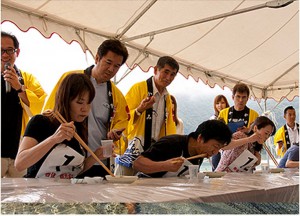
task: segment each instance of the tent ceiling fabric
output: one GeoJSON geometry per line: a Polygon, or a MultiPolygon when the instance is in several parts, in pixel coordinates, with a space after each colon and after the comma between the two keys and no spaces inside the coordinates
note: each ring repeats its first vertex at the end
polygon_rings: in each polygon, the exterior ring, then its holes
{"type": "MultiPolygon", "coordinates": [[[[153,1],[141,0],[137,1],[115,0],[106,1],[102,0],[86,1],[72,0],[2,0],[2,21],[10,21],[16,24],[21,30],[25,31],[32,27],[36,28],[46,37],[50,37],[54,32],[60,35],[66,42],[78,41],[84,50],[88,50],[95,55],[99,44],[104,40],[111,37],[118,38],[126,43],[130,54],[127,64],[130,68],[138,65],[145,71],[156,64],[158,57],[164,55],[171,55],[180,62],[180,73],[186,77],[191,76],[197,81],[201,80],[212,87],[217,84],[221,87],[226,86],[232,88],[238,82],[247,83],[251,89],[251,95],[257,98],[272,98],[279,100],[286,96],[290,101],[298,95],[299,73],[299,2],[295,1],[283,7],[275,8],[265,7],[267,0],[233,0],[229,1],[219,0],[178,1],[168,0],[153,1]],[[255,8],[246,12],[230,16],[222,16],[248,9],[255,8]]],[[[270,3],[276,5],[282,3],[281,1],[274,1],[270,3]]]]}

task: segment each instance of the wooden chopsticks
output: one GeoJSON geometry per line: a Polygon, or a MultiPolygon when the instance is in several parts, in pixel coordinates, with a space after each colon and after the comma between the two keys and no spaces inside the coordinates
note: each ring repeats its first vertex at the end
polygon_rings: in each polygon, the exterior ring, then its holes
{"type": "MultiPolygon", "coordinates": [[[[76,132],[75,132],[74,136],[77,141],[82,145],[82,147],[86,149],[99,164],[113,177],[115,177],[114,175],[103,163],[95,154],[87,145],[76,132]]],[[[53,112],[53,114],[60,123],[66,123],[66,121],[62,115],[57,111],[55,112],[53,112]]]]}
{"type": "Polygon", "coordinates": [[[207,153],[203,153],[205,154],[196,155],[191,157],[185,158],[188,160],[190,160],[198,158],[202,158],[207,157],[207,153]]]}
{"type": "Polygon", "coordinates": [[[263,145],[270,158],[273,160],[274,164],[278,167],[278,163],[274,156],[272,154],[270,150],[264,142],[263,145]]]}
{"type": "MultiPolygon", "coordinates": [[[[197,155],[190,157],[184,159],[189,160],[190,160],[198,158],[202,158],[207,157],[207,154],[205,153],[203,154],[197,155]]],[[[176,163],[179,161],[173,161],[170,163],[176,163]]]]}

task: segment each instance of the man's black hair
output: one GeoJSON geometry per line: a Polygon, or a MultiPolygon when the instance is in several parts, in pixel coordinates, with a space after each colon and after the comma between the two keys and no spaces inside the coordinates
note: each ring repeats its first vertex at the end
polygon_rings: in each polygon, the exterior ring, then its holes
{"type": "Polygon", "coordinates": [[[197,127],[196,131],[189,134],[189,137],[193,137],[191,138],[197,139],[200,134],[201,134],[202,137],[204,142],[206,142],[211,139],[212,139],[216,140],[225,145],[229,144],[231,141],[232,135],[230,130],[228,126],[223,122],[219,120],[208,120],[203,122],[197,127]]]}
{"type": "Polygon", "coordinates": [[[284,116],[286,114],[288,110],[295,110],[293,106],[289,106],[285,108],[284,111],[284,116]]]}
{"type": "Polygon", "coordinates": [[[1,31],[1,38],[6,37],[8,37],[12,39],[14,44],[14,48],[17,49],[19,49],[19,42],[15,35],[12,34],[7,32],[1,31]]]}

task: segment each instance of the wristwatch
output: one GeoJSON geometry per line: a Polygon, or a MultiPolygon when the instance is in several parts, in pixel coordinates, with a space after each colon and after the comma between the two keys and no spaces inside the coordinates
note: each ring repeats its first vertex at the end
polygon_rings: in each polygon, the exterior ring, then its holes
{"type": "Polygon", "coordinates": [[[15,91],[18,93],[26,92],[25,91],[25,86],[23,85],[21,85],[21,88],[15,91]]]}

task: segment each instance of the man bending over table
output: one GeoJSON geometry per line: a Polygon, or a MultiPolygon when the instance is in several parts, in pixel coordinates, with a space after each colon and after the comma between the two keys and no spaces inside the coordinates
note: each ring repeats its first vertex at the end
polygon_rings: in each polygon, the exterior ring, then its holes
{"type": "Polygon", "coordinates": [[[141,172],[147,176],[152,177],[164,177],[179,176],[187,174],[189,164],[197,164],[201,165],[203,158],[198,158],[187,161],[185,158],[202,154],[207,154],[203,157],[210,157],[218,152],[222,148],[232,148],[237,146],[259,138],[257,134],[255,134],[250,137],[239,140],[231,141],[231,132],[227,125],[223,122],[218,120],[207,120],[199,125],[195,132],[193,132],[188,135],[171,135],[160,138],[157,142],[154,143],[133,162],[133,168],[137,171],[141,172]],[[226,145],[230,143],[227,147],[226,145]]]}

